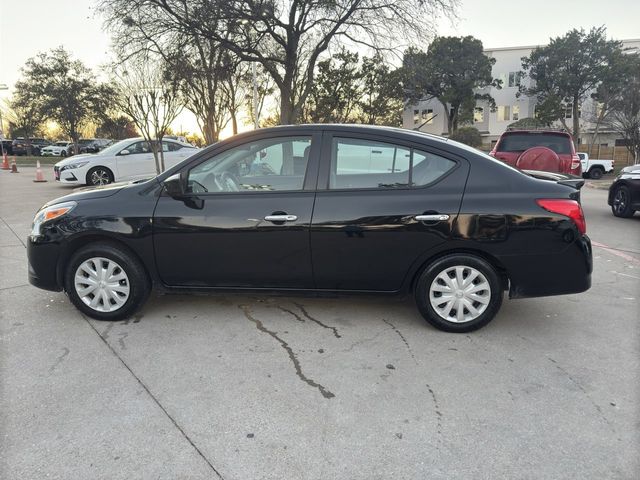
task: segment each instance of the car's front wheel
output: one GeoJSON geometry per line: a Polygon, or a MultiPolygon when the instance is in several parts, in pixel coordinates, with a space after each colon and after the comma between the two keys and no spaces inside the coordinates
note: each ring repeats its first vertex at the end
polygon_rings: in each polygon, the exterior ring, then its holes
{"type": "Polygon", "coordinates": [[[613,195],[613,201],[611,207],[613,215],[617,217],[628,218],[634,215],[634,211],[631,205],[631,198],[629,189],[624,185],[620,185],[622,186],[617,187],[613,195]]]}
{"type": "Polygon", "coordinates": [[[129,317],[139,309],[146,300],[150,291],[150,283],[144,267],[138,259],[126,249],[111,243],[96,243],[85,246],[74,254],[68,264],[65,277],[65,290],[73,304],[82,312],[95,319],[115,321],[129,317]]]}
{"type": "Polygon", "coordinates": [[[467,254],[451,254],[440,258],[425,267],[417,281],[414,294],[419,311],[430,324],[443,331],[459,333],[468,332],[481,328],[490,322],[500,309],[503,293],[502,283],[498,274],[492,265],[482,258],[467,254]]]}
{"type": "Polygon", "coordinates": [[[113,173],[106,167],[99,166],[93,168],[89,170],[86,177],[86,181],[87,185],[95,186],[106,185],[114,182],[114,178],[113,173]]]}

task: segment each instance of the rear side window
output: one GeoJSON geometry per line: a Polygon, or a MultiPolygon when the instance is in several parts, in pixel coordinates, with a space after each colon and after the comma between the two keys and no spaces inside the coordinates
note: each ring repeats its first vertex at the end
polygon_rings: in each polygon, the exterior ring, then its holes
{"type": "Polygon", "coordinates": [[[431,183],[444,175],[457,164],[453,161],[431,153],[388,143],[358,139],[333,137],[331,171],[329,185],[329,189],[365,189],[378,188],[382,189],[407,188],[426,185],[431,183]]]}
{"type": "Polygon", "coordinates": [[[520,134],[507,134],[503,136],[497,148],[497,152],[522,152],[532,147],[543,146],[549,148],[558,154],[572,154],[571,143],[569,137],[563,135],[545,134],[532,133],[528,134],[524,133],[520,134]]]}

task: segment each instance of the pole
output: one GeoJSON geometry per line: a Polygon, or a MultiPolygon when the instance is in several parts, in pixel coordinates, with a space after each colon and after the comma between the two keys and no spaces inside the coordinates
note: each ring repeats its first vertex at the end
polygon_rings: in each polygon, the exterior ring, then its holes
{"type": "Polygon", "coordinates": [[[5,135],[4,134],[4,128],[3,123],[2,112],[0,108],[0,130],[2,133],[2,137],[0,140],[1,150],[1,154],[4,158],[5,153],[4,142],[5,135]]]}
{"type": "Polygon", "coordinates": [[[258,107],[258,93],[257,76],[257,72],[256,63],[255,60],[252,64],[253,89],[253,105],[254,113],[254,128],[257,129],[259,128],[258,107]]]}

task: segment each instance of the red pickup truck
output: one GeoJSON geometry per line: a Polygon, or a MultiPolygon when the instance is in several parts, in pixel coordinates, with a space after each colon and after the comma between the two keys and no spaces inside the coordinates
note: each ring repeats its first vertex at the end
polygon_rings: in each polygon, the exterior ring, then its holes
{"type": "Polygon", "coordinates": [[[580,176],[582,172],[580,159],[577,154],[571,135],[564,131],[546,129],[544,130],[508,130],[502,134],[492,150],[490,155],[508,164],[520,169],[546,171],[570,174],[580,176]]]}

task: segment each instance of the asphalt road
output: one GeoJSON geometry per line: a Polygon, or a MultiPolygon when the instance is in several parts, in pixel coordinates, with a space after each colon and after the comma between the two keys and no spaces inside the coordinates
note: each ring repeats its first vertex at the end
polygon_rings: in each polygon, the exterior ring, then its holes
{"type": "Polygon", "coordinates": [[[104,323],[86,319],[61,294],[42,291],[27,285],[24,242],[35,210],[43,203],[70,190],[54,183],[33,184],[34,169],[23,168],[18,175],[0,170],[0,476],[4,479],[369,479],[637,479],[640,474],[640,355],[638,298],[640,294],[640,214],[629,220],[613,218],[606,204],[606,191],[585,187],[583,197],[589,233],[594,242],[595,271],[592,290],[579,295],[506,301],[498,317],[487,327],[470,335],[445,334],[425,324],[410,301],[369,298],[285,298],[234,296],[153,296],[140,315],[125,322],[104,323]]]}

